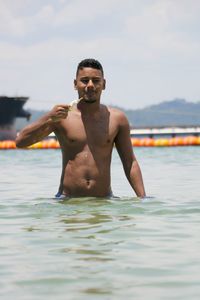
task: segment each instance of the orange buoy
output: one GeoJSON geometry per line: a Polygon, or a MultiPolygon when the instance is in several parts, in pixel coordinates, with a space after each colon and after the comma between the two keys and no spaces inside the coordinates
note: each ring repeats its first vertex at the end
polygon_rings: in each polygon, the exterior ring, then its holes
{"type": "Polygon", "coordinates": [[[186,138],[185,136],[183,143],[184,141],[184,145],[197,145],[198,143],[198,137],[194,136],[187,136],[186,138]]]}
{"type": "Polygon", "coordinates": [[[55,149],[60,148],[59,142],[54,139],[46,139],[48,140],[44,140],[36,143],[28,147],[28,149],[55,149]]]}
{"type": "Polygon", "coordinates": [[[37,142],[37,143],[30,145],[32,146],[26,147],[29,149],[42,149],[42,140],[41,142],[37,142]]]}
{"type": "Polygon", "coordinates": [[[174,137],[169,140],[169,145],[172,146],[183,146],[184,145],[184,141],[183,137],[174,137]]]}
{"type": "Polygon", "coordinates": [[[54,139],[50,139],[49,141],[48,139],[48,148],[56,149],[59,148],[59,142],[54,139]]]}
{"type": "Polygon", "coordinates": [[[136,146],[136,147],[140,146],[140,139],[136,138],[131,138],[131,140],[132,146],[136,146]]]}
{"type": "Polygon", "coordinates": [[[154,143],[155,146],[160,147],[164,147],[169,146],[169,139],[161,138],[157,139],[156,139],[154,143]]]}
{"type": "Polygon", "coordinates": [[[154,144],[155,140],[151,138],[142,138],[141,140],[140,138],[140,142],[139,145],[142,146],[146,147],[150,147],[154,146],[154,144]]]}
{"type": "Polygon", "coordinates": [[[9,140],[4,140],[6,141],[1,141],[0,144],[0,149],[16,149],[16,146],[15,141],[9,140]]]}
{"type": "Polygon", "coordinates": [[[170,138],[169,137],[169,142],[168,140],[169,146],[175,146],[175,142],[174,137],[170,138]]]}

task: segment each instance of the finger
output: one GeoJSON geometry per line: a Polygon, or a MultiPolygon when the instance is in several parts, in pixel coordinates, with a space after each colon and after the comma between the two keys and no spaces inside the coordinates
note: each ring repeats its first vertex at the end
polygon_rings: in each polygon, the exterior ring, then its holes
{"type": "Polygon", "coordinates": [[[59,111],[68,112],[70,108],[70,106],[68,105],[63,106],[61,107],[60,105],[59,109],[58,107],[59,111]]]}
{"type": "Polygon", "coordinates": [[[71,106],[68,104],[61,104],[56,107],[60,108],[67,109],[71,106]]]}
{"type": "Polygon", "coordinates": [[[64,109],[63,109],[58,112],[57,113],[58,116],[63,118],[67,118],[66,117],[68,114],[68,110],[64,109]]]}
{"type": "Polygon", "coordinates": [[[55,114],[64,113],[62,112],[66,113],[69,109],[64,108],[60,106],[58,107],[57,107],[55,111],[57,113],[55,114]]]}

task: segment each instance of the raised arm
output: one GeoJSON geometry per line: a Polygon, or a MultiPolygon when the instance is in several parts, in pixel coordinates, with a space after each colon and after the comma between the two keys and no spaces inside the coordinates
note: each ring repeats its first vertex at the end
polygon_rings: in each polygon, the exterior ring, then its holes
{"type": "Polygon", "coordinates": [[[133,151],[130,138],[130,130],[128,121],[125,115],[121,112],[118,113],[119,125],[119,130],[115,140],[115,144],[123,165],[124,171],[129,182],[138,197],[144,197],[146,196],[143,182],[142,175],[140,168],[133,151]]]}
{"type": "Polygon", "coordinates": [[[55,123],[60,121],[62,119],[66,118],[68,113],[69,107],[69,105],[56,105],[52,110],[33,123],[25,127],[19,134],[16,139],[16,146],[20,148],[26,147],[31,145],[41,140],[46,137],[52,132],[54,131],[55,127],[55,123]]]}

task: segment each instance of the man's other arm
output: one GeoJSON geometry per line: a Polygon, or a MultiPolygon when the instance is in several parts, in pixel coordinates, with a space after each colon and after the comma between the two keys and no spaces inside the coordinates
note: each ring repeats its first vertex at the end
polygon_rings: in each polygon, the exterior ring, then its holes
{"type": "Polygon", "coordinates": [[[138,163],[134,154],[130,138],[130,129],[128,121],[125,115],[121,112],[119,112],[118,116],[119,122],[119,124],[118,122],[119,128],[118,133],[115,139],[115,144],[123,165],[124,170],[127,178],[130,184],[138,197],[144,197],[146,196],[143,181],[142,175],[139,164],[138,163]]]}

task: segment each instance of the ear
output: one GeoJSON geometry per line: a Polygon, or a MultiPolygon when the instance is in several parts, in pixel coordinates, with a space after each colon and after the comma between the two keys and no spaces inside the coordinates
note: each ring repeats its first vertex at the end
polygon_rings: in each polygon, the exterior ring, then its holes
{"type": "Polygon", "coordinates": [[[106,88],[106,80],[104,78],[103,83],[103,90],[107,89],[106,88]]]}
{"type": "Polygon", "coordinates": [[[77,90],[77,81],[78,80],[74,79],[74,89],[77,90]]]}

